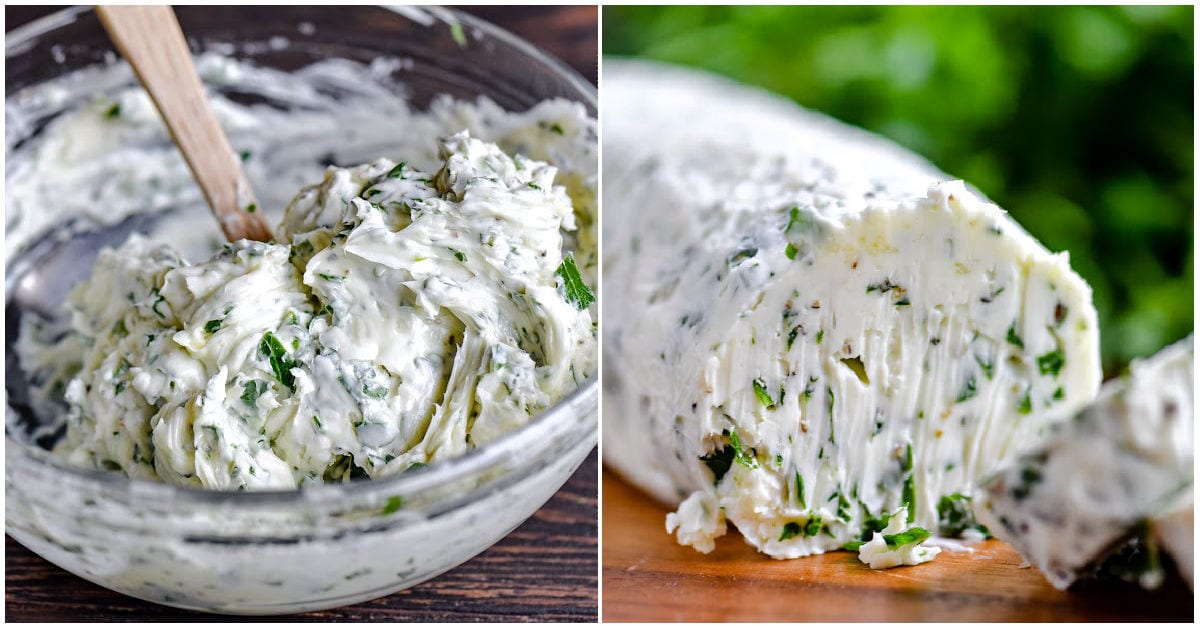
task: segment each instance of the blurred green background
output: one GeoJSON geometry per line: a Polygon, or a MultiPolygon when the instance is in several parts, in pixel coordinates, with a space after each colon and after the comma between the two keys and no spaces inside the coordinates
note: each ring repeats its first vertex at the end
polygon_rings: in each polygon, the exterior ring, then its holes
{"type": "Polygon", "coordinates": [[[1150,354],[1193,329],[1193,40],[1193,7],[1012,7],[960,7],[606,6],[603,15],[603,49],[606,55],[640,56],[705,68],[789,96],[803,105],[892,138],[983,191],[1052,250],[1070,250],[1072,265],[1092,286],[1099,315],[1106,376],[1116,373],[1132,358],[1150,354]]]}

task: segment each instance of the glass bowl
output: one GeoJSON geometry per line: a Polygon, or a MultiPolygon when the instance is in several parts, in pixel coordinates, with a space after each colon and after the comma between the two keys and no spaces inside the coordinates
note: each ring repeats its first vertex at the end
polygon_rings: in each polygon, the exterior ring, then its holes
{"type": "MultiPolygon", "coordinates": [[[[6,532],[42,557],[79,576],[120,593],[176,607],[221,613],[278,614],[325,609],[376,598],[420,583],[467,561],[522,523],[558,490],[596,444],[597,383],[594,376],[530,423],[460,457],[388,478],[282,491],[228,493],[186,488],[75,467],[59,461],[30,437],[38,422],[27,406],[26,384],[14,350],[23,315],[55,315],[72,283],[87,274],[96,251],[150,225],[156,218],[141,215],[102,227],[70,215],[50,217],[53,233],[12,238],[20,219],[6,201],[6,460],[6,532]]],[[[407,60],[393,71],[413,108],[423,109],[440,93],[467,100],[483,94],[507,110],[522,111],[547,98],[562,97],[581,103],[595,117],[595,89],[565,66],[508,33],[464,14],[439,9],[394,11],[375,7],[225,7],[178,7],[176,11],[194,49],[220,48],[224,54],[290,72],[322,59],[339,58],[370,64],[383,55],[407,60]]],[[[91,10],[76,7],[29,24],[9,34],[6,41],[6,103],[29,87],[114,60],[111,45],[91,10]]],[[[84,95],[74,94],[64,102],[37,103],[38,116],[7,127],[5,148],[10,152],[41,132],[47,122],[84,95]]],[[[175,197],[176,212],[206,212],[197,194],[175,197]]],[[[236,97],[236,81],[217,88],[236,97]]]]}

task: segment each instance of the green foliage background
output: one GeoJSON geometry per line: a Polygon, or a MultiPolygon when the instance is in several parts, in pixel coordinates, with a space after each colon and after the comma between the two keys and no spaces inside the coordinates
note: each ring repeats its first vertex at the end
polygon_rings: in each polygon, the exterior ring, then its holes
{"type": "Polygon", "coordinates": [[[1193,329],[1193,182],[1193,6],[1154,7],[961,7],[607,6],[602,19],[605,55],[640,56],[705,68],[789,96],[801,104],[887,136],[921,154],[947,172],[967,180],[997,202],[1050,249],[1070,251],[1072,266],[1092,285],[1099,314],[1106,374],[1112,374],[1134,357],[1148,355],[1193,329]]]}

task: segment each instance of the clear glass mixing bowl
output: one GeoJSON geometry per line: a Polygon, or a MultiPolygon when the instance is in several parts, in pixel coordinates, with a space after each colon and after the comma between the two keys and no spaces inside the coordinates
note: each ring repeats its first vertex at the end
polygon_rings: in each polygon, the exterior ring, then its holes
{"type": "MultiPolygon", "coordinates": [[[[147,226],[137,217],[106,228],[30,239],[6,254],[6,532],[44,558],[90,581],[131,596],[178,607],[223,613],[274,614],[324,609],[375,598],[422,582],[462,563],[499,540],[537,510],[562,485],[596,444],[597,385],[594,377],[529,424],[463,456],[395,477],[282,492],[220,493],[125,478],[114,473],[79,469],[58,461],[28,436],[38,420],[27,409],[25,383],[13,349],[23,314],[55,315],[72,283],[88,273],[95,251],[147,226]]],[[[324,58],[343,58],[368,63],[382,55],[409,59],[396,78],[415,107],[422,108],[438,93],[468,99],[484,94],[508,110],[523,110],[544,99],[559,96],[580,102],[595,116],[595,89],[567,68],[508,33],[463,14],[440,10],[393,11],[374,7],[225,7],[177,7],[180,22],[195,47],[222,46],[227,55],[290,71],[324,58]]],[[[112,48],[93,13],[78,7],[40,20],[9,34],[6,41],[6,99],[26,88],[90,66],[113,62],[112,48]]],[[[68,102],[46,106],[46,119],[7,130],[6,145],[9,150],[36,135],[68,102]]],[[[14,224],[6,207],[6,231],[14,224]]],[[[201,205],[180,211],[206,211],[201,205]]],[[[72,225],[70,215],[56,222],[72,225]]]]}

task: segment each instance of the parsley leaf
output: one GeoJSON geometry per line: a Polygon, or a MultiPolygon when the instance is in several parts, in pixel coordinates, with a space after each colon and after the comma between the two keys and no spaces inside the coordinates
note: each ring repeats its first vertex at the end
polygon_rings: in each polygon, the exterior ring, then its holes
{"type": "Polygon", "coordinates": [[[1037,361],[1040,373],[1044,375],[1049,374],[1057,376],[1065,363],[1065,358],[1061,350],[1055,350],[1038,357],[1037,361]]]}
{"type": "Polygon", "coordinates": [[[584,310],[595,301],[595,297],[584,282],[572,254],[568,253],[564,258],[556,272],[562,278],[566,299],[575,305],[577,309],[584,310]]]}
{"type": "Polygon", "coordinates": [[[260,342],[259,351],[268,358],[272,370],[277,380],[291,390],[295,390],[295,377],[290,371],[295,365],[283,344],[272,332],[266,332],[260,342]]]}

